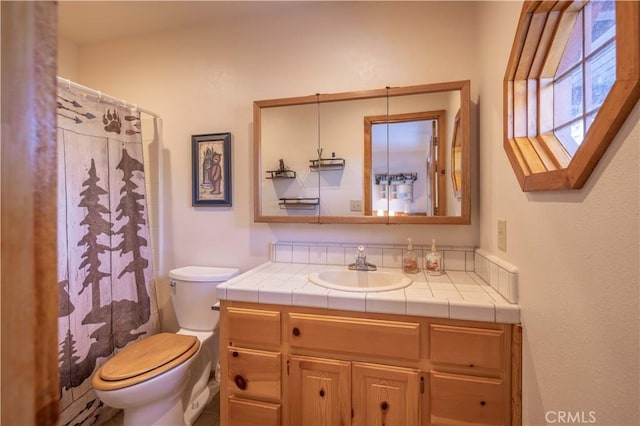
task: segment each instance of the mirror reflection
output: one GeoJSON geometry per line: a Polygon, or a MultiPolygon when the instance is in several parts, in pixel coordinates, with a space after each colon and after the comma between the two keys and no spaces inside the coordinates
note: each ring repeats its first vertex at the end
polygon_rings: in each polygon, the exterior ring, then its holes
{"type": "Polygon", "coordinates": [[[254,139],[255,221],[260,222],[371,223],[469,223],[469,81],[462,81],[418,86],[256,101],[254,105],[254,139]],[[454,163],[452,138],[455,133],[459,141],[460,189],[456,192],[449,166],[454,163]],[[454,131],[458,111],[459,129],[454,131]]]}

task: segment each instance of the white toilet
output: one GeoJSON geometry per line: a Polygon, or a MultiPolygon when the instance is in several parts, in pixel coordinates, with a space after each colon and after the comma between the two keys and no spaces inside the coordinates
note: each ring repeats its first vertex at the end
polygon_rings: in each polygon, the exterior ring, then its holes
{"type": "Polygon", "coordinates": [[[229,268],[189,266],[169,271],[172,301],[180,329],[177,333],[162,333],[144,338],[130,345],[105,362],[93,375],[92,384],[99,399],[109,406],[124,409],[124,426],[181,425],[191,426],[219,388],[219,383],[212,376],[219,358],[218,339],[218,328],[219,312],[213,308],[217,304],[216,287],[239,273],[238,269],[229,268]]]}

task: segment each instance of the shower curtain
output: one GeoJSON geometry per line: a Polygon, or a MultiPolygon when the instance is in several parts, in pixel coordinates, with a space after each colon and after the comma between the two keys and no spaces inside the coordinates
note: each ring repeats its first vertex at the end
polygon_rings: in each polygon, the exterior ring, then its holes
{"type": "Polygon", "coordinates": [[[58,263],[59,309],[58,333],[59,353],[61,425],[98,425],[116,412],[98,400],[91,386],[91,375],[113,354],[138,339],[157,333],[159,327],[146,198],[140,115],[123,105],[91,98],[72,88],[59,85],[57,101],[58,142],[58,263]]]}

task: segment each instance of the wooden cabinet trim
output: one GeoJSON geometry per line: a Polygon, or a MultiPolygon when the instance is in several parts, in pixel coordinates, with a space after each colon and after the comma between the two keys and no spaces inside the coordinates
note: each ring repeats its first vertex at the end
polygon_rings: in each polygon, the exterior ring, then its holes
{"type": "Polygon", "coordinates": [[[472,327],[463,327],[438,324],[430,324],[430,358],[433,363],[441,363],[458,365],[470,368],[485,368],[497,370],[504,368],[505,359],[504,331],[472,327]]]}
{"type": "Polygon", "coordinates": [[[509,424],[510,419],[508,415],[509,411],[505,395],[505,385],[503,380],[483,377],[454,374],[432,371],[430,381],[430,394],[431,422],[435,424],[471,424],[498,425],[509,424]]]}
{"type": "Polygon", "coordinates": [[[393,424],[411,426],[416,426],[420,424],[420,371],[415,369],[376,364],[357,362],[353,361],[352,366],[352,397],[353,417],[352,426],[363,426],[393,424]]]}
{"type": "MultiPolygon", "coordinates": [[[[426,317],[332,310],[328,309],[273,305],[228,301],[222,301],[221,336],[223,342],[233,342],[227,349],[247,351],[251,353],[280,353],[278,368],[273,364],[281,384],[280,398],[234,394],[227,389],[235,385],[232,381],[221,387],[221,401],[245,399],[257,403],[280,403],[279,424],[283,426],[297,426],[294,400],[299,393],[291,382],[291,373],[296,368],[290,360],[325,360],[350,367],[349,379],[351,392],[357,392],[359,366],[371,366],[375,373],[388,370],[392,372],[414,371],[419,384],[422,378],[426,390],[418,396],[419,425],[426,426],[432,424],[431,411],[432,400],[431,389],[442,382],[470,384],[471,388],[475,386],[497,386],[502,404],[500,424],[520,426],[521,370],[520,366],[521,350],[517,342],[519,326],[507,324],[426,317]],[[433,331],[462,340],[470,334],[480,339],[497,339],[501,341],[499,348],[502,361],[497,368],[473,367],[447,362],[432,360],[433,331]],[[372,353],[367,349],[367,345],[352,345],[353,352],[336,350],[329,344],[334,340],[315,333],[311,336],[311,343],[295,343],[294,338],[307,337],[306,329],[301,327],[301,336],[293,337],[292,326],[309,323],[325,332],[333,327],[350,329],[360,327],[367,332],[376,333],[372,353]],[[228,316],[229,309],[242,318],[264,318],[273,325],[278,325],[278,345],[230,339],[230,324],[237,320],[228,316]],[[415,359],[400,358],[398,354],[386,355],[378,353],[378,346],[394,347],[386,340],[380,337],[380,330],[394,330],[412,336],[417,333],[417,355],[415,359]]],[[[227,402],[221,404],[222,425],[238,425],[227,402]]],[[[226,373],[233,352],[224,351],[221,361],[224,380],[231,380],[226,373]]],[[[359,403],[349,400],[354,413],[350,424],[357,426],[362,407],[359,403]]],[[[441,345],[438,335],[435,339],[435,346],[441,345]]],[[[436,410],[440,407],[436,399],[436,410]]]]}
{"type": "Polygon", "coordinates": [[[277,353],[257,350],[234,347],[227,347],[226,356],[228,360],[228,371],[226,375],[228,382],[229,393],[233,395],[240,395],[279,400],[281,397],[281,354],[277,353]]]}
{"type": "Polygon", "coordinates": [[[310,424],[305,419],[310,416],[317,420],[317,424],[332,424],[349,425],[351,421],[352,410],[351,399],[351,362],[304,356],[290,355],[290,387],[299,391],[291,393],[290,408],[292,425],[299,425],[310,424]]]}
{"type": "Polygon", "coordinates": [[[228,342],[240,343],[249,345],[278,347],[281,342],[281,313],[278,311],[227,306],[223,308],[227,315],[228,321],[228,332],[227,336],[228,342]]]}
{"type": "Polygon", "coordinates": [[[386,357],[397,359],[407,359],[417,361],[420,357],[420,324],[416,322],[407,322],[360,318],[297,313],[288,313],[287,322],[289,329],[288,341],[292,348],[320,349],[327,351],[386,357]],[[371,333],[375,333],[377,339],[371,339],[371,333]]]}
{"type": "Polygon", "coordinates": [[[250,425],[273,426],[279,426],[281,423],[281,404],[277,404],[231,397],[226,400],[229,407],[230,417],[234,419],[234,426],[246,426],[250,425]]]}

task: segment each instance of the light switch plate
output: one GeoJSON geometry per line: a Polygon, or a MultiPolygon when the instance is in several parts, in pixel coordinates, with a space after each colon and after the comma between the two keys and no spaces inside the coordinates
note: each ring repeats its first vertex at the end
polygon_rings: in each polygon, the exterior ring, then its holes
{"type": "Polygon", "coordinates": [[[360,212],[363,210],[362,201],[363,200],[350,200],[350,211],[353,212],[360,212]]]}
{"type": "Polygon", "coordinates": [[[498,249],[506,252],[507,248],[506,245],[506,220],[500,218],[497,222],[497,241],[498,249]]]}

